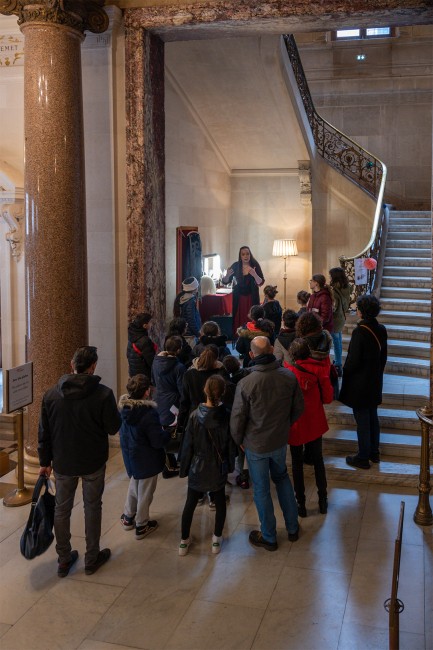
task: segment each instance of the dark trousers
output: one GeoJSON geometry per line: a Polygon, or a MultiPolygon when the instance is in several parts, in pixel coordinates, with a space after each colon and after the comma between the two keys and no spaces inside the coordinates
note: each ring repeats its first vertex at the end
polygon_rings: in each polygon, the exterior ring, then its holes
{"type": "MultiPolygon", "coordinates": [[[[182,532],[181,533],[182,539],[185,540],[189,538],[193,515],[199,499],[203,496],[203,493],[192,489],[188,487],[187,498],[182,515],[181,528],[182,532]]],[[[211,493],[215,506],[215,520],[214,535],[220,537],[222,534],[226,516],[226,509],[225,486],[219,490],[211,493]]]]}
{"type": "Polygon", "coordinates": [[[358,457],[363,460],[368,460],[370,456],[379,454],[380,426],[377,411],[377,406],[372,407],[358,408],[353,408],[353,412],[357,427],[358,447],[359,445],[358,457]]]}
{"type": "Polygon", "coordinates": [[[292,460],[292,471],[295,494],[298,503],[305,504],[305,490],[303,464],[304,446],[305,448],[305,453],[309,458],[314,466],[316,484],[319,498],[327,497],[327,484],[326,475],[322,452],[322,436],[315,440],[302,445],[294,446],[290,445],[290,449],[292,460]]]}

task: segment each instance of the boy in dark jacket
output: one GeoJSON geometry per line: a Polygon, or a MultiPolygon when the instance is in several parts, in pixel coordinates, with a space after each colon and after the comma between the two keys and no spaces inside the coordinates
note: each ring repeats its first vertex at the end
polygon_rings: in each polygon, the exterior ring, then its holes
{"type": "Polygon", "coordinates": [[[128,370],[129,378],[139,374],[145,374],[150,380],[152,363],[155,355],[155,347],[149,335],[149,330],[152,318],[152,315],[148,313],[142,313],[137,315],[135,319],[128,325],[128,341],[127,348],[128,370]]]}
{"type": "MultiPolygon", "coordinates": [[[[239,359],[231,355],[224,358],[223,365],[229,376],[229,382],[226,389],[225,398],[226,405],[231,409],[234,400],[236,387],[239,381],[249,374],[249,370],[241,367],[239,359]]],[[[239,473],[236,477],[236,484],[243,489],[249,489],[249,472],[247,468],[244,468],[245,462],[245,451],[240,447],[237,448],[236,468],[239,473]]]]}
{"type": "Polygon", "coordinates": [[[154,401],[149,400],[150,386],[150,380],[144,375],[137,375],[129,379],[127,386],[128,393],[122,396],[119,401],[120,414],[122,422],[120,430],[120,442],[126,470],[130,480],[124,510],[120,520],[124,530],[136,530],[136,539],[140,540],[158,528],[157,521],[149,519],[149,510],[156,487],[158,474],[163,470],[165,463],[165,454],[164,447],[169,439],[169,432],[162,429],[154,401]]]}

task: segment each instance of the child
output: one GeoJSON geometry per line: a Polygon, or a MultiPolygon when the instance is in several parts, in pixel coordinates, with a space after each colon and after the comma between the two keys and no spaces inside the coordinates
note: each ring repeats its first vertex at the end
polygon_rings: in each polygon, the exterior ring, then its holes
{"type": "Polygon", "coordinates": [[[283,364],[294,373],[302,390],[305,408],[303,413],[290,428],[289,442],[292,459],[292,470],[295,494],[298,505],[298,513],[300,517],[306,517],[304,474],[303,473],[303,458],[304,448],[314,467],[315,476],[319,500],[319,510],[321,514],[326,514],[328,505],[327,496],[327,485],[325,469],[322,452],[322,436],[329,429],[323,406],[324,403],[330,403],[333,398],[333,389],[329,376],[329,364],[324,360],[311,359],[309,346],[306,340],[297,337],[290,346],[289,351],[291,357],[294,361],[291,365],[283,364]]]}
{"type": "Polygon", "coordinates": [[[199,342],[193,347],[193,356],[198,357],[207,345],[213,344],[217,346],[218,350],[218,358],[221,362],[224,357],[231,354],[227,344],[227,336],[222,334],[219,325],[213,321],[206,321],[201,328],[199,342]]]}
{"type": "Polygon", "coordinates": [[[119,406],[122,422],[120,430],[120,441],[124,463],[130,481],[123,513],[120,519],[124,530],[131,530],[135,528],[136,539],[141,540],[159,527],[157,521],[149,519],[149,510],[156,487],[158,474],[163,470],[165,463],[165,454],[164,447],[169,441],[170,433],[162,429],[156,408],[156,404],[149,399],[150,389],[150,379],[144,375],[136,375],[127,382],[127,393],[120,398],[119,406]]]}
{"type": "MultiPolygon", "coordinates": [[[[233,356],[228,356],[223,359],[223,365],[229,376],[230,383],[227,386],[225,397],[225,404],[231,408],[234,400],[237,383],[242,379],[249,374],[249,370],[241,368],[241,365],[239,359],[233,356]]],[[[245,452],[239,447],[237,448],[236,467],[239,473],[236,479],[236,484],[243,489],[249,489],[249,473],[248,469],[244,469],[245,459],[245,452]]]]}
{"type": "Polygon", "coordinates": [[[174,304],[173,313],[174,317],[180,317],[184,318],[187,324],[187,331],[185,337],[186,341],[192,346],[196,344],[196,337],[198,337],[201,326],[201,318],[197,306],[199,282],[195,277],[191,276],[182,281],[182,291],[176,296],[174,304]]]}
{"type": "Polygon", "coordinates": [[[186,555],[192,542],[190,531],[193,515],[198,502],[204,492],[211,492],[216,511],[214,531],[211,548],[214,555],[221,551],[222,535],[226,514],[225,486],[228,474],[234,467],[234,444],[229,431],[229,413],[221,401],[227,382],[219,375],[212,375],[207,379],[204,389],[206,400],[191,414],[185,434],[182,451],[180,471],[180,477],[188,476],[188,487],[187,498],[182,516],[182,534],[178,552],[180,556],[186,555]]]}
{"type": "Polygon", "coordinates": [[[289,346],[296,337],[295,326],[298,319],[298,314],[294,310],[288,309],[283,314],[283,327],[280,331],[275,341],[274,348],[274,354],[277,360],[281,362],[287,362],[291,361],[288,352],[289,346]]]}
{"type": "Polygon", "coordinates": [[[302,290],[297,293],[297,304],[300,305],[300,310],[299,308],[298,314],[299,316],[306,312],[307,310],[307,304],[310,298],[311,294],[304,290],[302,290]]]}
{"type": "Polygon", "coordinates": [[[277,335],[281,328],[282,313],[282,309],[279,301],[274,298],[278,292],[277,287],[270,285],[266,285],[264,289],[264,301],[262,305],[264,309],[265,318],[273,322],[275,335],[277,335]]]}
{"type": "Polygon", "coordinates": [[[251,345],[251,340],[257,336],[267,336],[270,340],[272,345],[274,341],[274,323],[264,318],[264,311],[263,306],[259,305],[252,306],[248,315],[249,320],[244,327],[240,327],[237,332],[239,337],[236,344],[236,349],[239,353],[239,358],[243,360],[243,366],[247,367],[250,360],[249,354],[251,345]]]}

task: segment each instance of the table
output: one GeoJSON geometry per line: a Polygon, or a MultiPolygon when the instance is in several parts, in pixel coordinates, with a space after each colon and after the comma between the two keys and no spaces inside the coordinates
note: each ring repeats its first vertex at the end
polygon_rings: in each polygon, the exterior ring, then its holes
{"type": "Polygon", "coordinates": [[[199,306],[199,310],[202,321],[212,320],[212,316],[219,316],[230,315],[232,312],[232,293],[218,293],[216,294],[203,296],[199,306]]]}

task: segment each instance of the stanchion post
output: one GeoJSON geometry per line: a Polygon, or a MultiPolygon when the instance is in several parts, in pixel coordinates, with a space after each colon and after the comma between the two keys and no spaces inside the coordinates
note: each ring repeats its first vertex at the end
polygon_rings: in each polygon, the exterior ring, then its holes
{"type": "Polygon", "coordinates": [[[28,504],[32,499],[32,491],[25,487],[24,482],[24,424],[23,409],[18,409],[17,411],[20,415],[19,421],[18,440],[18,448],[17,452],[18,456],[17,476],[18,480],[18,487],[6,495],[3,500],[4,506],[11,507],[15,507],[28,504]]]}
{"type": "Polygon", "coordinates": [[[428,405],[416,411],[421,423],[421,452],[420,469],[418,490],[419,494],[418,504],[413,517],[416,524],[424,526],[429,526],[433,524],[433,516],[430,504],[429,497],[431,489],[430,478],[430,431],[433,424],[432,418],[433,414],[431,407],[428,405]]]}

